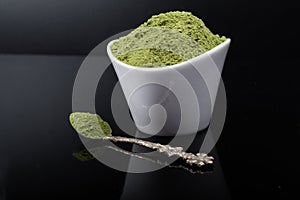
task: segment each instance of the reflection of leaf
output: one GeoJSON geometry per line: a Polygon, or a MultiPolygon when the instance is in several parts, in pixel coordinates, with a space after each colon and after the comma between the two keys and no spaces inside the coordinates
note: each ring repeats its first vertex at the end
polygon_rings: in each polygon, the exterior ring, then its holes
{"type": "Polygon", "coordinates": [[[98,147],[92,148],[88,150],[85,148],[78,151],[73,152],[72,155],[76,158],[81,161],[86,161],[93,160],[94,158],[93,153],[94,155],[98,155],[104,152],[102,151],[107,147],[105,146],[102,146],[98,147]]]}
{"type": "Polygon", "coordinates": [[[102,119],[99,115],[95,114],[80,112],[75,112],[70,114],[69,119],[72,126],[78,133],[85,137],[93,139],[97,139],[109,136],[111,136],[112,131],[108,123],[103,120],[102,119]]]}
{"type": "Polygon", "coordinates": [[[81,161],[86,161],[93,160],[94,158],[89,152],[87,149],[85,149],[75,152],[73,152],[72,155],[77,159],[81,161]]]}

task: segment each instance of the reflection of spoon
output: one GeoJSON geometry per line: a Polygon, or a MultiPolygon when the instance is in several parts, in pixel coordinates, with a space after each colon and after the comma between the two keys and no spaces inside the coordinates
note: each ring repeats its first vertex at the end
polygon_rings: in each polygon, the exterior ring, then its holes
{"type": "Polygon", "coordinates": [[[106,149],[108,149],[124,154],[140,159],[157,164],[172,168],[183,169],[193,174],[201,174],[211,172],[212,170],[211,168],[201,169],[197,167],[198,168],[193,168],[193,167],[182,164],[173,165],[169,165],[168,163],[161,160],[155,160],[146,156],[147,155],[141,155],[137,154],[109,145],[105,145],[103,146],[97,147],[89,149],[90,150],[85,149],[85,148],[78,151],[72,153],[73,156],[77,159],[83,162],[85,161],[89,161],[95,159],[91,153],[90,152],[96,153],[100,153],[104,151],[106,149]]]}
{"type": "Polygon", "coordinates": [[[111,134],[112,130],[107,122],[103,121],[99,115],[95,114],[80,112],[75,112],[70,114],[69,118],[71,124],[76,131],[81,135],[88,138],[93,139],[98,139],[109,140],[115,142],[123,142],[135,144],[142,146],[165,153],[169,156],[177,156],[181,158],[190,165],[195,165],[200,167],[209,164],[213,164],[213,157],[209,156],[204,153],[198,153],[196,154],[184,152],[182,147],[172,147],[168,145],[164,145],[134,138],[130,138],[118,136],[112,136],[111,134]]]}

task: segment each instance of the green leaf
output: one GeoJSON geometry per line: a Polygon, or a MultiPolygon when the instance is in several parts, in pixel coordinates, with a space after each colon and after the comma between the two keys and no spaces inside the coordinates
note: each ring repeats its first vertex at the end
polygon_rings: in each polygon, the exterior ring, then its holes
{"type": "Polygon", "coordinates": [[[72,126],[79,134],[87,138],[93,139],[97,139],[109,136],[111,136],[112,130],[107,122],[104,121],[99,115],[90,113],[82,112],[75,112],[70,114],[69,119],[72,126]]]}

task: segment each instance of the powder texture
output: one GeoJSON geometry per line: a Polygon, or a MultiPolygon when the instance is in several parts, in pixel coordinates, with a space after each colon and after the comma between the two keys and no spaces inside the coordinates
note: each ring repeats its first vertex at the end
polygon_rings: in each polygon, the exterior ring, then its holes
{"type": "Polygon", "coordinates": [[[111,136],[112,131],[108,123],[101,119],[100,115],[95,114],[80,112],[75,112],[70,114],[69,119],[72,126],[77,132],[85,137],[93,139],[102,138],[102,137],[111,136]]]}
{"type": "Polygon", "coordinates": [[[222,43],[226,38],[212,33],[205,25],[202,20],[198,18],[189,12],[174,11],[153,16],[147,21],[127,35],[114,42],[111,46],[111,50],[114,56],[119,60],[130,65],[140,67],[160,67],[173,65],[190,59],[199,55],[209,50],[222,43]]]}

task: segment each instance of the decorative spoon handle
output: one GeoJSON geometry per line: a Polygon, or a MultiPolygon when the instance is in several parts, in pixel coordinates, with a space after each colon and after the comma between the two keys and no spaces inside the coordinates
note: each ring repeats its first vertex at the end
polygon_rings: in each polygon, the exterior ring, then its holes
{"type": "Polygon", "coordinates": [[[188,153],[184,151],[182,147],[172,147],[169,145],[164,145],[157,143],[155,143],[138,139],[134,138],[130,138],[118,136],[110,136],[102,138],[105,139],[110,140],[114,142],[125,142],[135,144],[149,148],[164,153],[166,153],[169,157],[174,155],[178,156],[187,162],[188,164],[193,165],[202,166],[208,164],[212,164],[214,159],[212,156],[208,156],[207,154],[203,153],[197,153],[196,155],[192,153],[188,153]]]}

